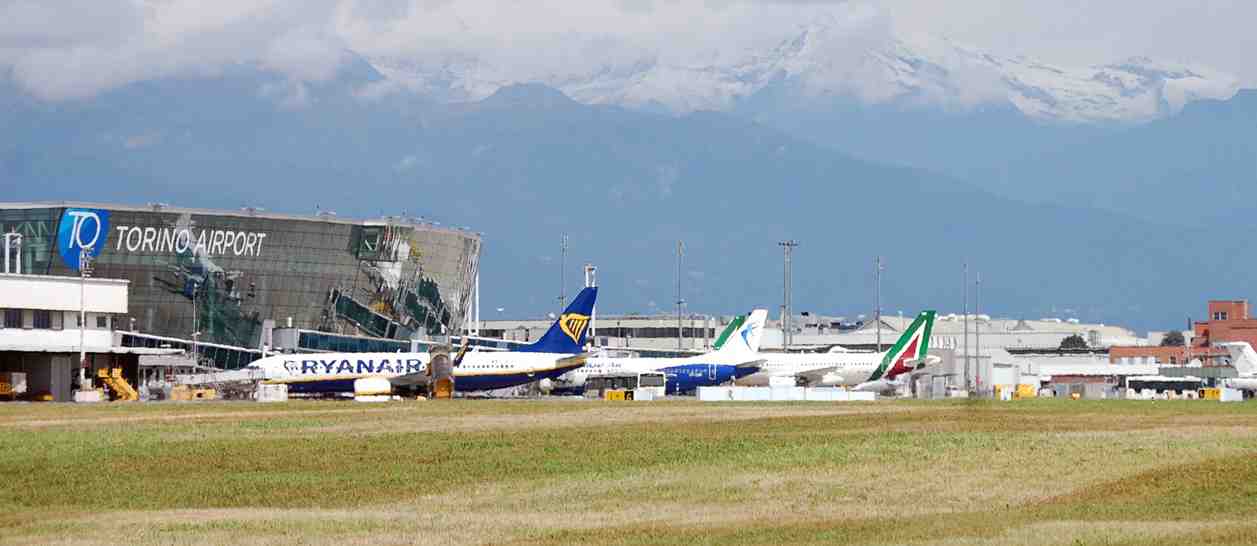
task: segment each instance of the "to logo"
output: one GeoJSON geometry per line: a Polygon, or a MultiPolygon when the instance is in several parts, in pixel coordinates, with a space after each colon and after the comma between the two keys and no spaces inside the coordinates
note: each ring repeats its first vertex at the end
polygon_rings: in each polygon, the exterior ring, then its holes
{"type": "Polygon", "coordinates": [[[562,331],[576,343],[580,344],[580,339],[589,322],[590,316],[574,313],[568,313],[561,316],[559,320],[559,325],[562,331]]]}
{"type": "Polygon", "coordinates": [[[89,255],[94,258],[100,255],[107,241],[109,233],[109,212],[104,210],[68,208],[64,212],[59,224],[57,240],[57,249],[64,263],[73,270],[80,271],[80,250],[89,248],[89,255]]]}

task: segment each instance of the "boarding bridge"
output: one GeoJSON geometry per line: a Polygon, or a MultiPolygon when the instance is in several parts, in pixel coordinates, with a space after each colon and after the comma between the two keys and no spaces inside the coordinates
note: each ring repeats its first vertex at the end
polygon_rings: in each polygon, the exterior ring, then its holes
{"type": "Polygon", "coordinates": [[[248,369],[192,374],[186,374],[175,376],[174,383],[180,385],[196,386],[203,385],[216,385],[234,383],[256,383],[265,379],[264,370],[249,367],[248,369]]]}

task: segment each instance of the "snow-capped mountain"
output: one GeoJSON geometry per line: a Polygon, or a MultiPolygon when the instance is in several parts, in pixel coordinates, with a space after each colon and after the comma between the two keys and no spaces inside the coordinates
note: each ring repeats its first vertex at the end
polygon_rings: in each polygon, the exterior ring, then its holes
{"type": "Polygon", "coordinates": [[[476,101],[511,83],[539,82],[559,89],[580,102],[666,110],[677,113],[705,110],[727,111],[760,94],[802,104],[838,99],[854,99],[867,104],[935,107],[953,111],[991,104],[1010,104],[1030,118],[1044,121],[1074,123],[1146,121],[1177,113],[1189,102],[1204,99],[1228,99],[1239,89],[1235,77],[1203,68],[1136,58],[1112,64],[1084,67],[1062,67],[1026,58],[1005,58],[942,39],[925,38],[910,42],[888,34],[861,33],[832,19],[821,17],[771,48],[678,61],[645,49],[585,68],[565,66],[528,73],[474,54],[454,53],[421,60],[383,57],[370,58],[371,63],[388,78],[413,90],[449,102],[476,101]]]}

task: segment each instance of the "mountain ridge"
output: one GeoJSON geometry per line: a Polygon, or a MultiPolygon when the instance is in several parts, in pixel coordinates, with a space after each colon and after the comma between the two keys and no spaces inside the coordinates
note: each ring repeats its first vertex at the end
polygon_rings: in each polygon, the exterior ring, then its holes
{"type": "Polygon", "coordinates": [[[1224,236],[1194,245],[1205,234],[1087,208],[1021,202],[978,189],[973,184],[919,169],[888,166],[857,159],[738,116],[713,111],[670,116],[561,100],[555,91],[527,85],[502,92],[515,106],[450,108],[440,104],[347,100],[341,105],[290,109],[241,82],[199,81],[196,95],[163,92],[183,84],[130,87],[66,113],[35,108],[12,113],[21,130],[0,140],[0,177],[15,182],[10,199],[151,202],[234,209],[245,205],[292,212],[334,209],[342,215],[370,217],[405,212],[485,232],[482,284],[486,304],[532,314],[549,310],[560,235],[570,234],[569,264],[588,262],[599,265],[605,310],[652,311],[668,308],[675,288],[675,240],[686,240],[685,292],[693,310],[725,313],[774,302],[780,294],[779,240],[794,238],[804,243],[796,254],[796,300],[828,312],[859,314],[868,309],[867,256],[884,255],[890,265],[883,285],[887,308],[959,307],[957,271],[962,258],[982,271],[991,312],[1045,317],[1057,309],[1075,309],[1077,318],[1153,329],[1171,322],[1208,295],[1203,287],[1238,290],[1257,279],[1236,241],[1224,236]],[[1200,285],[1166,294],[1163,279],[1195,275],[1200,285]],[[1203,279],[1195,267],[1208,260],[1218,269],[1203,279]],[[1100,270],[1078,264],[1111,263],[1100,270]],[[249,113],[221,117],[213,112],[249,113]]]}
{"type": "Polygon", "coordinates": [[[613,104],[633,108],[654,108],[661,104],[674,114],[700,110],[730,111],[752,96],[776,89],[795,101],[854,98],[867,105],[924,106],[953,111],[1010,104],[1028,118],[1041,122],[1074,124],[1139,123],[1177,114],[1184,106],[1198,100],[1230,98],[1239,88],[1236,78],[1210,69],[1137,57],[1086,67],[1061,67],[1023,57],[1005,58],[946,40],[925,39],[921,47],[893,36],[877,37],[867,49],[847,50],[851,31],[831,18],[819,17],[767,50],[751,50],[702,61],[666,62],[648,51],[618,62],[608,61],[590,68],[588,72],[536,74],[521,78],[475,54],[455,53],[435,62],[383,57],[369,59],[383,74],[416,92],[447,102],[476,101],[504,86],[523,81],[543,82],[586,104],[613,104]]]}

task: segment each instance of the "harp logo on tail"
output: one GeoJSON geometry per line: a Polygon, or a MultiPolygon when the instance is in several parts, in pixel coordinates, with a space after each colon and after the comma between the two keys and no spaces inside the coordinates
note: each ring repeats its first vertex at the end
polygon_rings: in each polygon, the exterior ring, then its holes
{"type": "Polygon", "coordinates": [[[585,330],[588,325],[590,318],[589,316],[576,313],[566,313],[559,318],[559,326],[564,333],[576,343],[580,343],[580,339],[585,330]]]}

